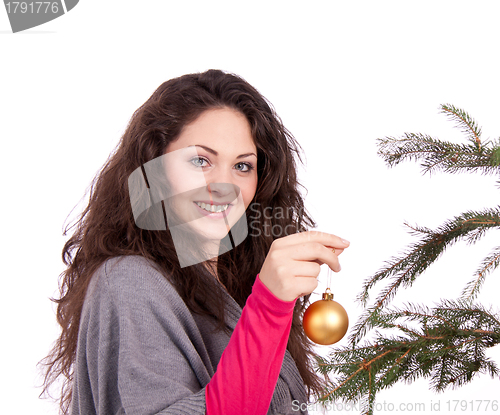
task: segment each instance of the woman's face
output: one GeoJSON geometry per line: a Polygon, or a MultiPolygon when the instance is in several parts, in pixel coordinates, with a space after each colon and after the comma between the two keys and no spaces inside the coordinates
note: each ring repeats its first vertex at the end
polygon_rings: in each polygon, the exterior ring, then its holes
{"type": "Polygon", "coordinates": [[[174,209],[177,217],[184,223],[189,223],[194,230],[209,239],[220,240],[226,236],[229,230],[244,213],[254,196],[257,188],[257,150],[253,140],[249,123],[244,115],[232,108],[206,110],[194,121],[184,127],[178,138],[167,146],[165,167],[171,193],[170,208],[174,209]]]}

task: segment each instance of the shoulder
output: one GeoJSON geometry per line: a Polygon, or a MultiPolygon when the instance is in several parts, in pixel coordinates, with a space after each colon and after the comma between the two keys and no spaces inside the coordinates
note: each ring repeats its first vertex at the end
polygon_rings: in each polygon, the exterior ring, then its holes
{"type": "Polygon", "coordinates": [[[111,287],[132,287],[135,289],[146,286],[153,285],[162,285],[167,282],[170,286],[166,277],[155,263],[141,256],[134,256],[130,255],[110,258],[101,267],[101,275],[104,275],[107,283],[111,287]]]}
{"type": "Polygon", "coordinates": [[[90,301],[93,299],[100,298],[104,295],[116,305],[122,305],[133,306],[134,304],[147,302],[152,304],[157,302],[174,304],[183,302],[175,289],[167,277],[154,262],[140,256],[121,256],[111,258],[105,261],[96,271],[93,276],[89,286],[87,295],[90,301]]]}

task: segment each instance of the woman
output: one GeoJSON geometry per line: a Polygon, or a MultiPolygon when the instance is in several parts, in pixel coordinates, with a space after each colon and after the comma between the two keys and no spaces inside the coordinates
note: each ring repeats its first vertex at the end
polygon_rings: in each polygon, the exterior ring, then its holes
{"type": "Polygon", "coordinates": [[[297,183],[295,160],[299,147],[264,98],[242,78],[211,69],[205,73],[185,75],[162,84],[134,114],[118,146],[92,184],[89,203],[63,250],[63,259],[69,268],[63,273],[57,316],[63,332],[47,362],[46,390],[60,374],[66,379],[61,402],[62,414],[242,414],[291,413],[322,387],[310,361],[314,354],[302,328],[300,319],[310,294],[316,287],[321,264],[326,263],[333,271],[340,271],[338,256],[350,243],[334,235],[305,230],[316,225],[304,210],[297,183]]]}

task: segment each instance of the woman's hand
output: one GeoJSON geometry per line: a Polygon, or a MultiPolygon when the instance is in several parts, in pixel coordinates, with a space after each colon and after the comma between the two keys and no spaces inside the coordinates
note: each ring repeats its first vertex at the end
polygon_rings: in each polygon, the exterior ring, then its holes
{"type": "Polygon", "coordinates": [[[318,284],[317,278],[320,272],[320,266],[325,263],[334,271],[338,272],[341,268],[337,257],[350,243],[332,234],[315,231],[308,231],[291,235],[278,239],[273,242],[260,272],[259,277],[262,282],[275,296],[284,301],[293,301],[297,298],[311,293],[315,290],[318,284]]]}

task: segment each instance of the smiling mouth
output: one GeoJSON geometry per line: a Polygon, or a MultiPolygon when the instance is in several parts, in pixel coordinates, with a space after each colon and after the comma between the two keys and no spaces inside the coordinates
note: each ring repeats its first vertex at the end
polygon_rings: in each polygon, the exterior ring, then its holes
{"type": "Polygon", "coordinates": [[[203,202],[195,202],[200,208],[206,210],[207,212],[216,213],[225,211],[228,208],[229,204],[221,205],[215,205],[207,204],[203,202]]]}

